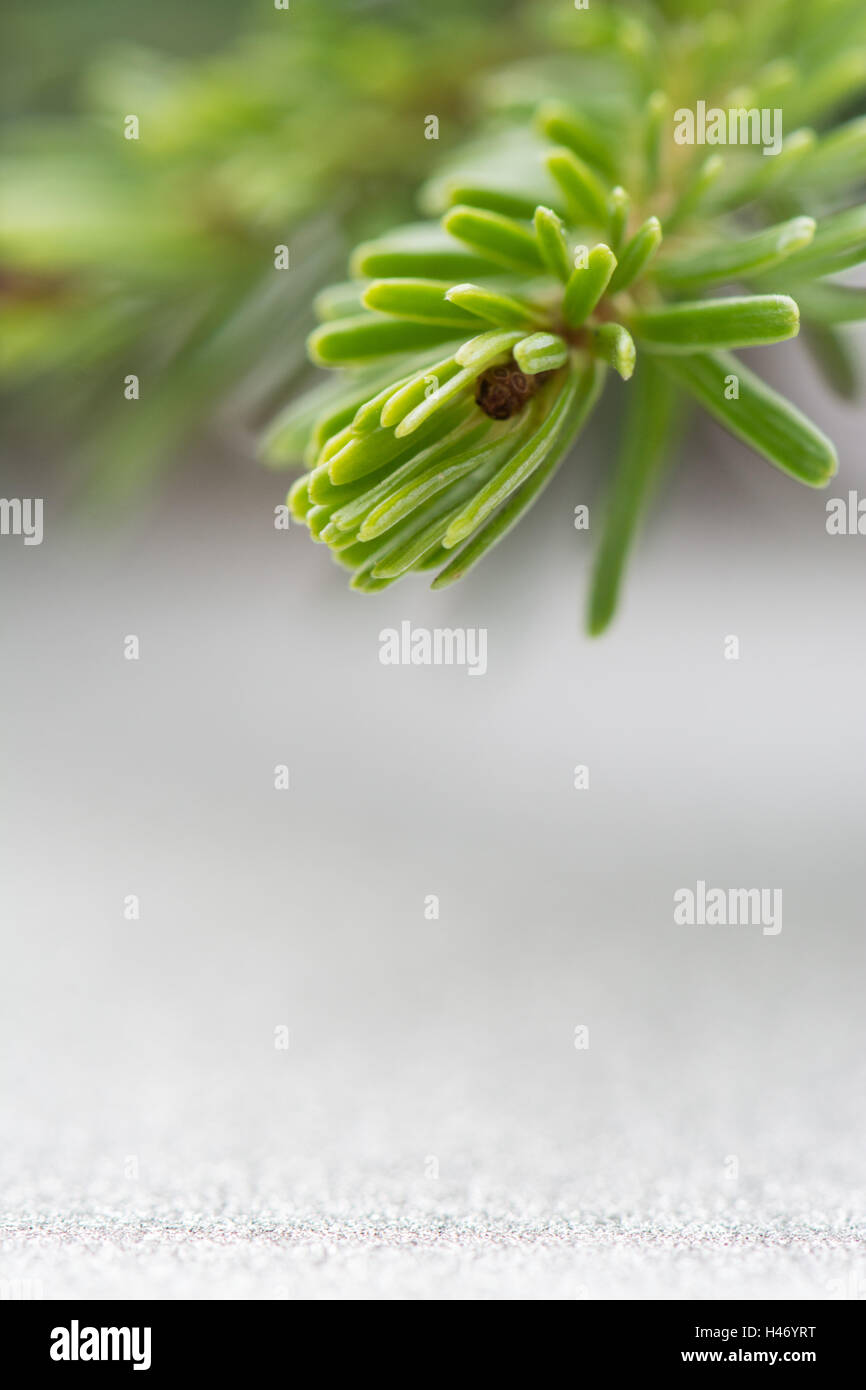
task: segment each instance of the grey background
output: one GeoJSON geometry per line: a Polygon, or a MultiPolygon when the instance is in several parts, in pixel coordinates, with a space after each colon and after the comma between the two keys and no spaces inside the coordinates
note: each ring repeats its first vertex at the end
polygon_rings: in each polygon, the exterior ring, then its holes
{"type": "Polygon", "coordinates": [[[709,425],[694,434],[639,546],[621,619],[605,641],[589,643],[580,626],[615,402],[521,529],[461,586],[432,596],[422,579],[362,598],[301,529],[273,530],[284,481],[257,468],[248,440],[226,436],[160,496],[125,515],[86,513],[67,504],[60,474],[7,473],[5,495],[46,495],[45,544],[0,541],[4,717],[0,1011],[0,1295],[224,1297],[864,1297],[865,1293],[863,1140],[864,538],[826,535],[825,499],[863,484],[863,408],[836,406],[802,372],[796,346],[763,362],[840,443],[841,475],[826,495],[799,488],[709,425]],[[489,672],[482,680],[455,669],[381,667],[378,632],[401,623],[489,628],[489,672]],[[674,926],[672,894],[696,883],[783,889],[784,928],[674,926]],[[594,533],[574,532],[573,507],[592,503],[594,533]],[[290,765],[291,791],[272,789],[276,763],[290,765]],[[123,660],[125,634],[140,636],[141,661],[123,660]],[[590,790],[573,790],[574,764],[590,765],[590,790]],[[141,921],[123,919],[127,893],[141,895],[141,921]],[[724,637],[740,636],[740,662],[723,660],[724,637]],[[441,919],[425,921],[424,898],[440,896],[441,919]],[[274,1049],[276,1026],[290,1028],[289,1051],[274,1049]],[[575,1026],[589,1027],[589,1050],[574,1049],[575,1026]]]}

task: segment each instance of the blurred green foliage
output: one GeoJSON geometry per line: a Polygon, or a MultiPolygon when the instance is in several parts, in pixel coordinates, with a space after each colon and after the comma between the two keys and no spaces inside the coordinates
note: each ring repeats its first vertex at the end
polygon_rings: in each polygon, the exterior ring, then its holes
{"type": "Polygon", "coordinates": [[[521,16],[528,8],[484,0],[467,8],[457,0],[366,3],[361,0],[292,0],[287,12],[265,4],[207,5],[53,4],[15,11],[10,20],[0,164],[0,290],[5,325],[0,350],[0,388],[21,429],[44,429],[49,417],[59,440],[77,439],[66,460],[102,494],[126,491],[169,465],[181,440],[201,430],[218,410],[224,418],[249,417],[302,367],[311,296],[332,274],[351,240],[408,212],[412,191],[442,147],[457,140],[475,116],[474,76],[524,51],[529,40],[521,16]],[[132,372],[141,379],[141,395],[133,410],[123,396],[123,379],[132,372]],[[274,274],[274,247],[290,247],[291,271],[274,274]],[[424,139],[424,117],[438,116],[440,141],[424,139]],[[140,139],[124,139],[124,117],[137,115],[140,139]]]}
{"type": "MultiPolygon", "coordinates": [[[[214,428],[254,428],[305,369],[304,347],[315,291],[338,273],[351,243],[413,216],[413,190],[439,168],[445,177],[499,148],[498,185],[526,177],[526,152],[500,142],[502,127],[523,121],[542,99],[573,99],[613,137],[656,85],[713,89],[714,63],[750,71],[755,52],[741,51],[739,15],[748,12],[751,32],[764,28],[766,52],[780,51],[801,64],[783,94],[787,128],[826,110],[820,83],[831,80],[839,116],[863,87],[866,7],[838,0],[797,8],[782,0],[720,6],[709,0],[610,0],[582,11],[566,0],[293,0],[284,12],[267,0],[109,0],[8,6],[3,19],[0,242],[0,394],[19,439],[59,447],[66,468],[100,496],[122,495],[156,477],[179,457],[179,445],[214,428]],[[675,67],[661,74],[652,38],[659,12],[682,21],[675,67]],[[123,398],[123,380],[131,372],[141,379],[141,398],[132,406],[123,398]],[[274,246],[290,247],[291,271],[274,273],[274,246]],[[140,119],[140,139],[125,140],[122,123],[129,113],[140,119]],[[439,140],[424,139],[424,118],[439,117],[439,140]]],[[[426,186],[427,212],[441,199],[442,177],[426,186]]],[[[786,79],[784,67],[769,77],[771,96],[786,79]]]]}

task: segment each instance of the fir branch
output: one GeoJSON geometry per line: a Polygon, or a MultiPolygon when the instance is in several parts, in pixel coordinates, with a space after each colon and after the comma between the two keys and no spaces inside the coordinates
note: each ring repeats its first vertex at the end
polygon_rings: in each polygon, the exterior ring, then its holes
{"type": "MultiPolygon", "coordinates": [[[[425,207],[439,207],[442,218],[398,229],[358,248],[351,259],[352,280],[318,299],[322,326],[311,336],[310,355],[346,378],[346,394],[321,394],[318,418],[303,399],[283,417],[269,444],[271,462],[285,463],[307,430],[306,473],[289,493],[292,510],[352,573],[352,586],[371,593],[408,572],[439,568],[434,589],[461,578],[518,523],[566,456],[602,391],[609,366],[628,383],[626,420],[591,585],[587,628],[595,635],[605,629],[618,605],[625,565],[659,471],[672,455],[676,423],[690,398],[761,456],[807,486],[824,487],[837,467],[835,448],[821,430],[730,352],[797,336],[802,311],[808,347],[835,388],[847,395],[854,389],[853,361],[837,325],[866,317],[866,292],[823,278],[866,260],[866,205],[839,206],[866,174],[866,132],[860,117],[819,133],[798,124],[807,117],[825,123],[866,83],[857,46],[841,59],[793,0],[739,7],[737,21],[682,0],[670,18],[620,2],[583,15],[578,42],[610,64],[613,118],[607,126],[592,101],[543,100],[522,131],[507,130],[472,147],[422,193],[425,207]],[[744,150],[682,150],[672,139],[672,111],[699,96],[710,76],[733,100],[779,106],[791,131],[774,159],[744,150]],[[392,382],[361,375],[379,361],[392,382]],[[725,285],[740,292],[717,297],[705,294],[725,285]],[[783,58],[775,56],[782,34],[790,37],[783,58]]],[[[834,22],[849,0],[831,0],[834,22]]]]}

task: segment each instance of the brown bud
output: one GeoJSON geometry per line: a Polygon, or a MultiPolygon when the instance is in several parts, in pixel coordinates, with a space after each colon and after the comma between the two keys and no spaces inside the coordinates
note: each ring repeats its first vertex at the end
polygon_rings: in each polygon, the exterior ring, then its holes
{"type": "Polygon", "coordinates": [[[476,383],[476,402],[487,415],[496,420],[504,420],[518,413],[535,393],[541,383],[549,376],[548,372],[531,375],[524,374],[512,359],[509,363],[491,367],[479,376],[476,383]]]}

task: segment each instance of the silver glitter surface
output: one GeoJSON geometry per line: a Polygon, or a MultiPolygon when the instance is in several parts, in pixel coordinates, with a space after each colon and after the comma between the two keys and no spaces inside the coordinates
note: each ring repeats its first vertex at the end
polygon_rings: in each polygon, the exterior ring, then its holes
{"type": "MultiPolygon", "coordinates": [[[[0,1296],[316,1298],[864,1297],[864,763],[866,759],[866,539],[826,535],[823,497],[797,487],[711,430],[699,437],[638,552],[622,621],[600,645],[579,635],[588,546],[572,524],[574,505],[593,499],[607,456],[602,432],[510,540],[464,585],[435,596],[415,584],[361,600],[302,531],[274,531],[278,483],[227,453],[131,521],[67,517],[48,491],[44,545],[2,549],[5,755],[0,982],[0,1296]],[[402,623],[488,628],[488,672],[381,666],[378,632],[402,623]],[[783,927],[676,925],[672,895],[698,883],[783,890],[783,927]],[[141,660],[123,660],[125,635],[140,636],[141,660]],[[724,661],[723,641],[738,634],[741,660],[724,661]],[[575,765],[589,767],[590,790],[574,789],[575,765]],[[274,790],[277,765],[290,768],[289,791],[274,790]]],[[[799,391],[796,398],[839,439],[844,496],[862,454],[857,415],[799,391]]]]}

